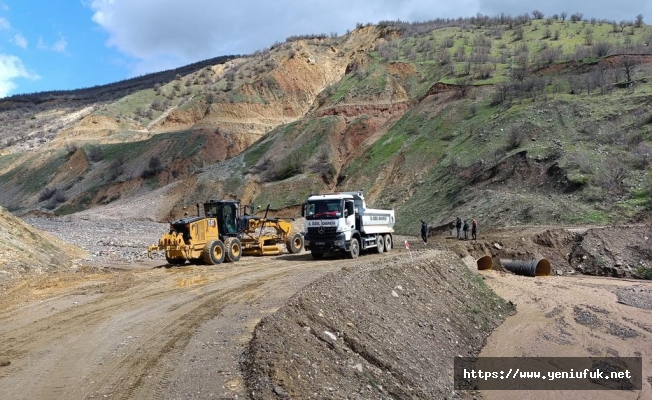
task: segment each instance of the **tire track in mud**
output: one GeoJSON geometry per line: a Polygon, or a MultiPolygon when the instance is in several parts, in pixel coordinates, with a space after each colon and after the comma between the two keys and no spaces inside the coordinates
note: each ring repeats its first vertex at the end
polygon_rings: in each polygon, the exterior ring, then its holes
{"type": "MultiPolygon", "coordinates": [[[[273,293],[276,283],[299,276],[318,276],[338,265],[334,260],[312,261],[304,254],[296,256],[260,259],[248,259],[219,268],[191,267],[167,270],[160,274],[161,269],[120,272],[101,276],[102,284],[91,285],[90,294],[98,298],[83,302],[84,290],[74,284],[63,288],[55,288],[55,295],[20,295],[20,303],[0,312],[0,322],[8,328],[0,334],[0,355],[11,360],[11,366],[0,369],[0,392],[3,398],[94,398],[106,396],[113,398],[164,398],[169,388],[170,377],[191,338],[203,323],[219,315],[225,307],[239,303],[253,309],[258,306],[259,300],[273,293]],[[35,320],[29,316],[32,303],[37,303],[41,309],[48,308],[50,299],[59,307],[62,302],[69,305],[35,320]],[[80,305],[69,306],[76,299],[80,299],[80,305]]],[[[243,330],[253,330],[246,325],[244,319],[243,330]]]]}

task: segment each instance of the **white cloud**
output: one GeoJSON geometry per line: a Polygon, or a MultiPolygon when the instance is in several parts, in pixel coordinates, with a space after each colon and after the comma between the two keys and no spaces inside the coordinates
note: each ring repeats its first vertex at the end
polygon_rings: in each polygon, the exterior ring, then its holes
{"type": "Polygon", "coordinates": [[[0,30],[6,30],[11,28],[11,23],[10,25],[9,21],[2,17],[0,17],[0,30]]]}
{"type": "Polygon", "coordinates": [[[58,41],[51,45],[45,42],[43,38],[39,37],[37,45],[37,48],[41,50],[47,50],[61,53],[66,51],[67,47],[67,40],[61,34],[58,41]]]}
{"type": "Polygon", "coordinates": [[[12,55],[0,54],[0,97],[5,97],[18,86],[13,82],[17,79],[22,78],[35,80],[40,78],[38,75],[28,71],[18,57],[12,55]]]}
{"type": "Polygon", "coordinates": [[[582,11],[586,17],[632,19],[640,12],[652,18],[652,0],[622,0],[617,7],[607,0],[578,0],[571,3],[566,0],[552,0],[546,3],[532,0],[468,0],[446,1],[418,0],[278,0],[272,1],[250,0],[228,1],[204,0],[90,0],[88,4],[93,11],[92,20],[108,34],[107,45],[137,60],[133,73],[140,74],[179,66],[203,59],[230,54],[245,54],[268,47],[277,41],[284,41],[289,36],[316,33],[343,33],[361,23],[375,23],[382,20],[422,21],[438,18],[470,17],[480,12],[491,16],[501,14],[517,15],[539,9],[547,14],[565,11],[572,13],[582,11]]]}
{"type": "Polygon", "coordinates": [[[229,54],[244,54],[268,47],[277,41],[284,41],[288,36],[315,33],[344,33],[348,29],[354,29],[357,22],[367,23],[382,20],[423,20],[441,17],[453,17],[474,15],[478,9],[477,0],[460,0],[454,3],[433,5],[431,0],[386,0],[364,1],[338,0],[282,0],[270,1],[242,0],[235,2],[228,2],[209,0],[134,0],[128,1],[106,0],[92,0],[90,6],[94,12],[92,20],[108,33],[107,45],[140,61],[134,73],[145,73],[182,65],[199,60],[229,54]]]}
{"type": "Polygon", "coordinates": [[[65,52],[65,51],[67,47],[67,42],[65,38],[66,37],[60,36],[60,39],[51,46],[51,50],[57,52],[65,52]]]}
{"type": "Polygon", "coordinates": [[[28,43],[27,39],[22,35],[22,34],[19,33],[15,34],[12,40],[12,43],[24,49],[27,49],[28,43]]]}

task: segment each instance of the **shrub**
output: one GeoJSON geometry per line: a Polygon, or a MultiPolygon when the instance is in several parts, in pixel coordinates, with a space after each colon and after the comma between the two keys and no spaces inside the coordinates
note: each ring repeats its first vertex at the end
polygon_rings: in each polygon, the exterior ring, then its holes
{"type": "Polygon", "coordinates": [[[66,143],[65,149],[68,155],[72,155],[73,154],[77,151],[78,147],[76,144],[72,143],[68,143],[67,145],[66,143]]]}
{"type": "Polygon", "coordinates": [[[55,188],[48,188],[46,187],[41,190],[38,200],[39,202],[44,201],[50,199],[54,194],[56,190],[55,188]]]}
{"type": "Polygon", "coordinates": [[[638,274],[640,275],[642,279],[651,280],[652,280],[652,268],[648,267],[642,267],[642,266],[637,269],[638,274]]]}
{"type": "Polygon", "coordinates": [[[145,179],[151,178],[159,173],[163,169],[163,165],[159,157],[153,155],[149,160],[147,168],[141,173],[141,177],[145,179]]]}
{"type": "Polygon", "coordinates": [[[509,151],[521,147],[525,138],[525,132],[521,131],[518,127],[512,127],[509,132],[506,145],[506,150],[509,151]]]}
{"type": "Polygon", "coordinates": [[[93,162],[97,162],[102,160],[103,158],[103,154],[102,150],[100,146],[90,146],[87,151],[87,155],[89,160],[93,162]]]}
{"type": "Polygon", "coordinates": [[[113,181],[119,177],[124,171],[123,165],[124,163],[123,159],[119,158],[118,159],[114,159],[110,164],[108,168],[108,172],[105,176],[105,179],[109,181],[113,181]]]}

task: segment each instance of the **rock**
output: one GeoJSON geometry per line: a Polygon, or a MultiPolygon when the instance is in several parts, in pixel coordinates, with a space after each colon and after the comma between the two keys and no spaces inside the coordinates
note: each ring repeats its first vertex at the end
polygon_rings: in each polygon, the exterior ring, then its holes
{"type": "Polygon", "coordinates": [[[501,250],[502,250],[502,246],[500,244],[496,243],[493,244],[493,245],[496,249],[501,250]]]}
{"type": "Polygon", "coordinates": [[[273,390],[276,395],[281,396],[287,396],[287,395],[284,391],[280,386],[274,386],[273,390]]]}
{"type": "Polygon", "coordinates": [[[391,293],[393,297],[397,297],[398,298],[399,296],[397,292],[393,290],[392,291],[391,293]]]}
{"type": "Polygon", "coordinates": [[[337,339],[337,336],[334,334],[328,331],[324,331],[325,336],[326,335],[334,341],[338,340],[337,339]]]}

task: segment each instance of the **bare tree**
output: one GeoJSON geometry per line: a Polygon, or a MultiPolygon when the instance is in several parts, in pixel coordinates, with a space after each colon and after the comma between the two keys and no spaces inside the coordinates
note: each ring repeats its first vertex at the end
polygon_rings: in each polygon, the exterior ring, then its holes
{"type": "Polygon", "coordinates": [[[633,80],[634,70],[635,67],[637,63],[637,60],[632,56],[628,55],[624,55],[621,59],[621,65],[624,71],[626,78],[627,82],[631,82],[633,80]]]}
{"type": "Polygon", "coordinates": [[[536,19],[543,19],[544,17],[544,13],[538,10],[534,10],[532,13],[533,18],[536,19]]]}
{"type": "Polygon", "coordinates": [[[643,16],[642,14],[638,14],[636,17],[635,22],[635,27],[637,28],[641,28],[643,25],[643,16]]]}
{"type": "Polygon", "coordinates": [[[560,15],[561,21],[564,22],[567,16],[567,12],[563,11],[565,12],[561,12],[560,15]]]}

